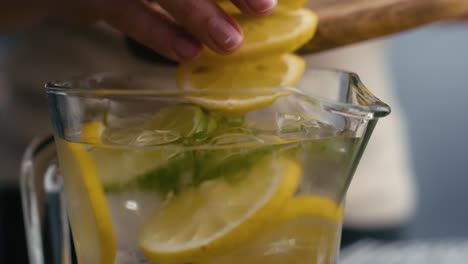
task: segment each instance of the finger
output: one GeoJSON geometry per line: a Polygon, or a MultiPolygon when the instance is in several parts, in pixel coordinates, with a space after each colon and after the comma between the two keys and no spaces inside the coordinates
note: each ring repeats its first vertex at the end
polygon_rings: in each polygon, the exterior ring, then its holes
{"type": "Polygon", "coordinates": [[[231,0],[243,13],[256,16],[260,16],[264,15],[269,14],[273,11],[277,4],[277,0],[231,0]]]}
{"type": "Polygon", "coordinates": [[[139,42],[152,49],[164,56],[177,61],[184,62],[190,61],[197,57],[200,53],[202,48],[200,42],[169,19],[163,14],[139,0],[113,0],[110,5],[102,6],[99,9],[104,19],[110,24],[119,30],[130,36],[139,42]]]}
{"type": "Polygon", "coordinates": [[[219,53],[229,53],[239,48],[242,42],[243,38],[242,30],[237,22],[223,11],[211,0],[158,0],[159,4],[170,13],[179,24],[190,32],[210,48],[219,53]]]}

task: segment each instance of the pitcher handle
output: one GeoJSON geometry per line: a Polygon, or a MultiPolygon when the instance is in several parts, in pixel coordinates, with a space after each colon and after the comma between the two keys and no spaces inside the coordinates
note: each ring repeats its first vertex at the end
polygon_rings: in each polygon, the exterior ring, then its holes
{"type": "Polygon", "coordinates": [[[56,153],[53,136],[52,135],[41,138],[34,138],[26,150],[21,164],[20,179],[21,196],[29,261],[32,264],[46,264],[50,263],[59,264],[67,264],[71,263],[71,244],[67,214],[64,206],[62,178],[56,160],[56,153]]]}

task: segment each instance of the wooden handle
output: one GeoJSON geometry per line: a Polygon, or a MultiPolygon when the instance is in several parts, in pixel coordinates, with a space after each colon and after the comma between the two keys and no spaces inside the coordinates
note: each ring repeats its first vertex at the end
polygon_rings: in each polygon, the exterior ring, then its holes
{"type": "Polygon", "coordinates": [[[323,1],[316,4],[311,0],[309,6],[319,15],[319,19],[318,31],[312,40],[301,49],[302,53],[313,53],[367,40],[403,31],[434,22],[444,20],[457,18],[468,14],[468,0],[340,0],[333,0],[323,1]]]}

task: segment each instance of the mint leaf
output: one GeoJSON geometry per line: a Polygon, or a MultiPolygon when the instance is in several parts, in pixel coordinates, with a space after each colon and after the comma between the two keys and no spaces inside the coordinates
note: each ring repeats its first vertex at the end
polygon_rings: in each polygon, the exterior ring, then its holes
{"type": "Polygon", "coordinates": [[[130,189],[135,189],[149,191],[157,191],[163,193],[173,192],[176,193],[184,189],[197,186],[205,181],[220,178],[224,178],[232,182],[237,181],[243,174],[238,172],[247,171],[257,163],[261,159],[272,154],[277,147],[273,146],[264,146],[247,150],[239,149],[200,149],[188,150],[175,155],[164,165],[138,176],[133,180],[127,183],[121,184],[105,185],[105,191],[110,192],[119,192],[130,189]]]}

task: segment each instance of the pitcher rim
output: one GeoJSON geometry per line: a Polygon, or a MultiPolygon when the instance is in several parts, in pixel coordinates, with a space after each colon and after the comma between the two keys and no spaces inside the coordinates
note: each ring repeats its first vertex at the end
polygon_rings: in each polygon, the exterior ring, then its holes
{"type": "Polygon", "coordinates": [[[70,83],[73,81],[81,81],[93,78],[119,77],[127,75],[136,75],[145,76],[143,72],[107,72],[92,74],[82,75],[64,80],[52,81],[45,83],[46,93],[69,95],[97,96],[101,97],[112,96],[154,96],[158,97],[183,95],[224,94],[234,91],[241,94],[251,94],[253,95],[266,92],[287,91],[301,95],[313,100],[320,102],[322,107],[331,112],[345,116],[368,120],[381,118],[386,116],[391,113],[391,108],[372,93],[367,88],[361,81],[358,75],[354,72],[333,68],[312,67],[305,70],[305,72],[334,72],[338,74],[345,74],[354,85],[356,93],[360,96],[360,103],[351,103],[341,102],[315,95],[308,94],[293,86],[282,86],[251,88],[239,90],[233,89],[203,89],[183,90],[163,88],[161,89],[136,89],[96,88],[89,88],[71,87],[70,83]]]}

